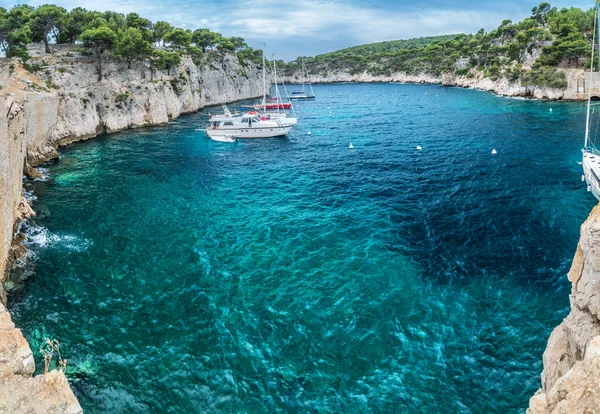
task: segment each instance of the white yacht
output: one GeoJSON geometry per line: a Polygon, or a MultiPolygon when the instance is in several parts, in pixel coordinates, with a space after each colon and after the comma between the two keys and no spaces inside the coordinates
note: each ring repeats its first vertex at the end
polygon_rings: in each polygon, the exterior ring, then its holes
{"type": "Polygon", "coordinates": [[[239,139],[250,138],[267,138],[285,136],[292,129],[293,125],[283,119],[267,119],[263,117],[263,120],[257,113],[232,114],[225,105],[223,115],[210,115],[210,123],[206,128],[206,133],[209,137],[218,136],[231,136],[239,139]]]}
{"type": "Polygon", "coordinates": [[[600,151],[597,150],[590,136],[591,115],[594,113],[590,111],[591,107],[592,74],[594,66],[594,50],[596,41],[595,36],[598,17],[598,7],[596,5],[594,19],[594,27],[591,58],[590,75],[588,85],[588,97],[584,146],[582,150],[583,155],[582,160],[583,173],[582,180],[585,180],[587,184],[587,190],[593,194],[596,199],[600,200],[600,151]]]}

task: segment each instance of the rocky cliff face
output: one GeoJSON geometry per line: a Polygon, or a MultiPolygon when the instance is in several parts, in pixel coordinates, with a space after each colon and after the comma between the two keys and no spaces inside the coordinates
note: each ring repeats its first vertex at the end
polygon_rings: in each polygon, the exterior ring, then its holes
{"type": "Polygon", "coordinates": [[[528,413],[533,414],[550,413],[595,412],[600,406],[600,205],[597,205],[581,228],[581,237],[568,277],[572,285],[572,292],[570,296],[571,309],[569,314],[559,326],[554,329],[550,336],[543,358],[544,369],[541,375],[542,388],[531,398],[528,413]]]}
{"type": "Polygon", "coordinates": [[[255,64],[240,62],[235,56],[209,53],[199,65],[184,57],[180,66],[151,74],[149,68],[140,63],[134,63],[129,70],[126,63],[115,61],[104,61],[104,74],[102,82],[97,82],[94,61],[66,46],[55,46],[53,56],[43,55],[38,45],[29,49],[31,71],[25,70],[18,61],[0,60],[0,203],[2,210],[0,221],[0,412],[64,412],[75,413],[81,410],[63,374],[57,371],[31,378],[34,368],[32,353],[19,330],[15,328],[1,302],[6,300],[2,286],[7,273],[18,262],[25,252],[19,234],[15,235],[16,225],[21,219],[34,215],[22,191],[22,173],[33,175],[38,173],[33,167],[58,156],[58,147],[93,137],[101,133],[109,133],[135,127],[164,124],[184,113],[196,111],[205,107],[263,95],[262,72],[255,64]]]}
{"type": "MultiPolygon", "coordinates": [[[[414,75],[400,72],[387,76],[374,76],[366,72],[351,74],[345,71],[332,71],[325,74],[311,75],[310,80],[314,83],[358,82],[365,83],[385,82],[438,84],[483,90],[506,96],[516,96],[555,100],[587,100],[589,73],[582,70],[570,69],[564,69],[568,84],[566,89],[557,89],[542,87],[534,87],[521,85],[520,79],[512,82],[505,78],[494,80],[484,77],[481,72],[473,72],[472,77],[447,74],[438,76],[427,74],[414,75]]],[[[600,73],[595,72],[593,76],[591,86],[593,95],[600,97],[600,73]]],[[[298,72],[282,79],[287,83],[302,83],[302,77],[298,72]]]]}

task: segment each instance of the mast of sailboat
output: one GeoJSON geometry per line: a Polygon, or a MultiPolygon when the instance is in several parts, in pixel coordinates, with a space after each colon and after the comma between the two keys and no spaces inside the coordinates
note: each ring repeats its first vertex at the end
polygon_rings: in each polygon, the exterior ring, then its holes
{"type": "Polygon", "coordinates": [[[306,72],[307,80],[310,87],[311,94],[310,96],[314,97],[315,95],[314,96],[314,91],[312,86],[312,82],[311,82],[309,77],[308,72],[306,72]]]}
{"type": "Polygon", "coordinates": [[[589,77],[588,86],[588,99],[587,106],[586,123],[586,127],[584,145],[584,150],[586,150],[588,146],[589,135],[590,115],[591,100],[592,80],[592,74],[594,66],[595,37],[597,25],[598,15],[598,5],[597,3],[595,8],[594,25],[592,46],[592,53],[591,60],[589,77]]]}
{"type": "Polygon", "coordinates": [[[302,58],[302,91],[304,94],[305,86],[306,73],[305,70],[305,61],[303,56],[302,58]]]}
{"type": "Polygon", "coordinates": [[[266,45],[263,42],[263,49],[262,53],[263,67],[263,111],[266,112],[266,73],[265,58],[265,54],[264,49],[266,45]]]}
{"type": "Polygon", "coordinates": [[[277,113],[281,112],[280,111],[280,105],[281,103],[277,80],[277,71],[276,67],[275,54],[273,54],[272,56],[273,62],[272,60],[273,68],[273,73],[275,85],[276,100],[277,108],[277,113]]]}

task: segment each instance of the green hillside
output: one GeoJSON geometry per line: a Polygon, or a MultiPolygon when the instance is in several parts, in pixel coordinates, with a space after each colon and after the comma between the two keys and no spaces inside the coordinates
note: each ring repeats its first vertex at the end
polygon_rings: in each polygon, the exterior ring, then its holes
{"type": "MultiPolygon", "coordinates": [[[[351,74],[366,72],[372,75],[390,75],[397,72],[416,74],[425,73],[435,75],[446,73],[474,77],[477,71],[493,79],[505,77],[511,80],[521,79],[526,83],[557,87],[566,87],[565,73],[555,70],[559,67],[587,67],[591,44],[594,21],[594,9],[585,11],[578,8],[557,9],[545,2],[532,9],[531,16],[517,23],[505,19],[498,28],[486,33],[483,29],[475,34],[463,34],[412,39],[377,43],[353,47],[305,59],[308,73],[325,75],[333,71],[345,71],[351,74]]],[[[300,62],[300,58],[285,65],[286,74],[291,74],[298,70],[300,62]]]]}

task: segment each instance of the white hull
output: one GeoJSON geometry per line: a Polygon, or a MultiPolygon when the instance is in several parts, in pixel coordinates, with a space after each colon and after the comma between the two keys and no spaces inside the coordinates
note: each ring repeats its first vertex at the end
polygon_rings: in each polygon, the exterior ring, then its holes
{"type": "Polygon", "coordinates": [[[582,165],[584,173],[585,180],[589,190],[596,198],[596,199],[600,201],[600,156],[584,150],[583,153],[582,165]]]}
{"type": "Polygon", "coordinates": [[[206,128],[206,134],[210,137],[228,135],[234,135],[237,139],[258,138],[269,138],[283,136],[287,135],[291,129],[293,125],[283,125],[285,126],[271,127],[245,128],[241,129],[226,129],[222,128],[216,129],[206,128]]]}

